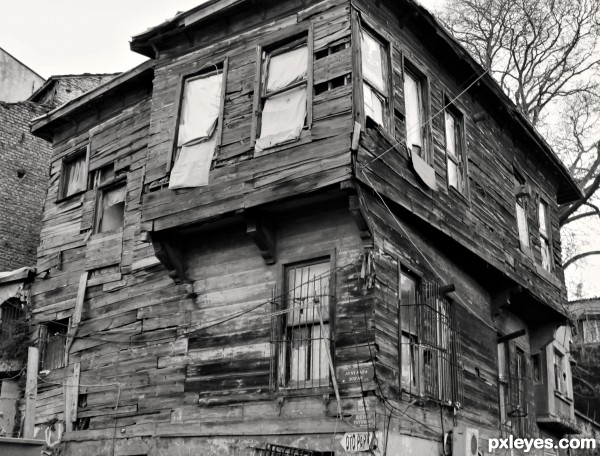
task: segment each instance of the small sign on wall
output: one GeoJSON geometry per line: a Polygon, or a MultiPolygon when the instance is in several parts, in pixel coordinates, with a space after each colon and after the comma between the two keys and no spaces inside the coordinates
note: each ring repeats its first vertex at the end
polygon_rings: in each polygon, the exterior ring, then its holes
{"type": "Polygon", "coordinates": [[[347,433],[343,436],[341,440],[341,444],[345,451],[350,452],[361,452],[370,450],[373,439],[373,432],[354,432],[352,433],[347,433]]]}
{"type": "Polygon", "coordinates": [[[374,376],[374,371],[373,366],[370,364],[359,366],[355,365],[349,366],[344,366],[339,369],[339,374],[338,376],[340,384],[349,384],[365,382],[369,382],[373,380],[374,376]]]}

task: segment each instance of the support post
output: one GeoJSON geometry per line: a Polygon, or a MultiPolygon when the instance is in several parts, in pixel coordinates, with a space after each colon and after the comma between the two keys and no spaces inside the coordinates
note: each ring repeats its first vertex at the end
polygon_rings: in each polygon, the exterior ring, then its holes
{"type": "Polygon", "coordinates": [[[29,347],[28,350],[27,374],[25,396],[26,401],[25,412],[24,432],[23,434],[25,439],[33,439],[34,437],[35,414],[37,397],[37,381],[39,357],[38,349],[34,347],[29,347]]]}

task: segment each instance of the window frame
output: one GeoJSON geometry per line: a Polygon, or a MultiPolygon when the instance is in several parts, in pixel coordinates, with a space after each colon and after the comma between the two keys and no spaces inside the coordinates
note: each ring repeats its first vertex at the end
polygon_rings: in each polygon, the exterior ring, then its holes
{"type": "MultiPolygon", "coordinates": [[[[277,324],[274,324],[275,338],[280,341],[276,343],[275,349],[272,355],[273,362],[271,387],[276,391],[296,391],[306,389],[324,388],[328,390],[332,387],[331,373],[328,371],[328,381],[326,385],[321,385],[294,387],[289,385],[289,358],[287,352],[288,344],[292,342],[284,339],[288,325],[287,320],[289,312],[286,311],[287,305],[285,297],[287,293],[287,272],[290,267],[296,267],[300,265],[321,264],[328,263],[330,275],[328,275],[330,295],[328,304],[329,310],[328,322],[329,326],[329,352],[335,370],[336,365],[335,348],[335,334],[336,326],[335,322],[336,296],[334,273],[336,258],[336,251],[317,251],[308,255],[292,255],[280,259],[277,278],[278,288],[283,291],[279,308],[282,318],[277,319],[277,324]]],[[[305,383],[311,382],[308,379],[305,383]]]]}
{"type": "Polygon", "coordinates": [[[550,214],[549,210],[550,206],[544,198],[540,197],[538,204],[538,228],[540,240],[540,246],[541,262],[542,266],[546,271],[551,272],[554,270],[554,259],[552,243],[552,239],[551,222],[549,218],[550,214]],[[546,267],[543,260],[544,256],[543,252],[544,244],[547,246],[548,252],[548,264],[546,267]],[[542,222],[541,218],[542,210],[544,211],[545,231],[545,235],[542,231],[542,222]]]}
{"type": "MultiPolygon", "coordinates": [[[[407,74],[420,83],[421,114],[421,125],[420,127],[424,150],[420,156],[428,165],[433,166],[434,162],[434,156],[433,145],[431,137],[431,107],[431,99],[430,80],[427,75],[426,70],[404,55],[402,57],[402,76],[404,104],[405,122],[404,142],[408,145],[408,138],[407,101],[405,87],[407,74]]],[[[412,156],[413,151],[410,147],[409,151],[412,156]]]]}
{"type": "Polygon", "coordinates": [[[356,98],[360,101],[358,109],[358,119],[362,126],[366,127],[366,119],[364,86],[367,85],[373,93],[380,95],[380,99],[383,98],[383,109],[382,118],[385,124],[379,126],[387,133],[393,136],[395,128],[394,107],[393,109],[394,91],[392,57],[392,41],[386,36],[375,31],[375,27],[370,24],[366,24],[364,20],[360,20],[358,24],[356,42],[359,43],[357,47],[357,57],[356,64],[359,83],[356,88],[360,95],[356,98]],[[363,33],[365,33],[382,47],[382,64],[383,80],[386,86],[382,92],[364,76],[362,54],[363,56],[363,33]]]}
{"type": "Polygon", "coordinates": [[[73,151],[64,156],[61,161],[59,184],[56,202],[60,202],[81,194],[86,192],[88,188],[89,158],[90,158],[90,144],[88,143],[78,147],[73,151]],[[65,185],[67,185],[65,173],[68,165],[82,156],[84,157],[84,170],[83,174],[85,175],[84,188],[75,192],[67,195],[65,185]]]}
{"type": "Polygon", "coordinates": [[[125,187],[125,192],[123,214],[123,224],[120,229],[123,230],[125,225],[126,200],[127,192],[127,181],[126,176],[122,176],[98,186],[94,210],[94,220],[92,228],[92,234],[97,235],[95,234],[114,233],[120,230],[104,231],[99,231],[99,225],[101,220],[100,213],[101,208],[102,208],[104,193],[115,189],[121,186],[125,187]]]}
{"type": "Polygon", "coordinates": [[[517,233],[519,241],[520,250],[529,257],[532,258],[533,256],[531,245],[531,233],[529,223],[529,203],[531,198],[530,194],[526,196],[518,196],[516,190],[520,187],[524,187],[528,186],[527,182],[518,171],[514,168],[513,178],[514,186],[515,210],[515,214],[517,233]],[[519,208],[521,208],[523,215],[524,226],[521,225],[519,214],[519,208]],[[526,233],[527,244],[524,244],[522,235],[526,233]]]}
{"type": "Polygon", "coordinates": [[[48,370],[50,371],[63,368],[66,366],[65,359],[67,348],[67,336],[70,325],[70,318],[43,322],[40,325],[38,340],[38,348],[40,353],[39,360],[40,370],[48,370]],[[55,341],[62,341],[62,343],[56,343],[54,349],[58,350],[59,346],[58,357],[56,354],[52,355],[52,361],[56,362],[58,360],[58,366],[52,363],[48,366],[48,345],[51,339],[55,339],[55,341]],[[60,331],[57,331],[55,335],[49,335],[50,327],[60,328],[60,331]],[[61,349],[63,353],[59,353],[61,349]]]}
{"type": "Polygon", "coordinates": [[[166,168],[166,172],[170,173],[173,168],[178,147],[177,145],[183,106],[183,99],[187,82],[192,80],[211,76],[222,72],[222,81],[219,112],[217,125],[215,133],[216,139],[215,152],[213,156],[213,162],[217,159],[219,149],[222,143],[222,138],[224,115],[224,108],[226,89],[229,61],[229,56],[219,62],[211,64],[206,63],[200,69],[196,69],[187,72],[180,75],[176,95],[176,113],[173,130],[173,136],[167,159],[166,168]]]}
{"type": "Polygon", "coordinates": [[[310,136],[312,130],[313,118],[314,76],[314,36],[312,24],[302,24],[285,30],[285,34],[280,33],[265,40],[260,44],[256,46],[254,90],[252,113],[252,122],[250,138],[250,144],[254,157],[268,154],[290,146],[310,136]],[[277,50],[306,39],[308,57],[306,82],[293,84],[282,90],[271,93],[270,97],[283,93],[306,84],[306,112],[305,123],[298,138],[294,141],[276,144],[261,151],[255,149],[256,142],[259,137],[262,125],[263,96],[264,82],[266,75],[264,54],[269,55],[274,52],[278,55],[277,50]]]}
{"type": "Polygon", "coordinates": [[[400,394],[404,392],[411,396],[431,400],[445,406],[461,407],[463,391],[460,332],[458,328],[455,302],[444,294],[436,294],[436,282],[427,280],[422,275],[400,265],[398,269],[398,308],[397,312],[398,324],[398,383],[400,394]],[[414,315],[416,330],[414,334],[403,329],[402,302],[402,276],[410,278],[415,284],[415,298],[414,315]],[[402,356],[403,338],[409,339],[411,362],[410,368],[411,374],[409,389],[407,391],[402,371],[404,367],[402,356]],[[436,388],[426,387],[434,381],[428,375],[435,376],[436,388]]]}
{"type": "Polygon", "coordinates": [[[467,148],[466,122],[464,113],[455,104],[451,103],[447,96],[444,96],[445,104],[443,122],[445,159],[446,169],[446,182],[448,190],[452,189],[464,198],[468,198],[468,179],[467,148]],[[454,133],[455,137],[455,150],[457,142],[460,146],[460,154],[458,155],[459,163],[454,156],[453,158],[448,151],[447,124],[447,115],[453,116],[455,123],[454,133]],[[459,189],[450,184],[449,174],[448,169],[449,161],[452,161],[462,176],[462,184],[459,189]]]}

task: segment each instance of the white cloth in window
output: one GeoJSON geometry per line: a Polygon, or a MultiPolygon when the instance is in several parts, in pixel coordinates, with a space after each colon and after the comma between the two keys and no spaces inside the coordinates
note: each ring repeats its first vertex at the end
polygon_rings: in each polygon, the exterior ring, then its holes
{"type": "Polygon", "coordinates": [[[380,43],[378,42],[366,32],[362,31],[361,56],[363,77],[371,83],[375,88],[384,93],[386,92],[386,81],[384,76],[383,61],[383,49],[380,43]]]}
{"type": "Polygon", "coordinates": [[[216,74],[212,76],[191,80],[185,85],[180,125],[178,135],[178,145],[181,149],[171,172],[169,184],[170,189],[204,186],[208,185],[210,168],[217,144],[217,137],[216,130],[221,102],[222,74],[216,74]]]}
{"type": "Polygon", "coordinates": [[[267,93],[276,91],[298,82],[305,80],[307,76],[308,60],[308,49],[306,45],[288,52],[270,57],[268,64],[267,83],[267,93]]]}
{"type": "Polygon", "coordinates": [[[422,150],[423,146],[422,133],[422,118],[421,83],[408,73],[405,73],[404,86],[405,106],[405,110],[407,134],[406,138],[409,150],[413,150],[413,146],[419,146],[422,150]]]}
{"type": "Polygon", "coordinates": [[[85,190],[86,186],[86,181],[85,164],[86,162],[85,157],[81,157],[68,164],[68,168],[67,185],[65,196],[71,195],[78,192],[85,190]]]}
{"type": "Polygon", "coordinates": [[[363,92],[365,115],[369,117],[378,124],[382,126],[384,125],[384,119],[383,121],[384,111],[383,104],[381,100],[377,95],[367,84],[363,84],[363,92]]]}
{"type": "Polygon", "coordinates": [[[273,146],[298,139],[303,128],[306,115],[306,87],[305,86],[287,91],[267,99],[265,102],[262,113],[261,133],[256,142],[255,149],[260,151],[273,146]]]}
{"type": "Polygon", "coordinates": [[[211,135],[218,118],[221,102],[221,87],[223,76],[222,74],[216,74],[212,76],[190,80],[185,84],[183,98],[183,104],[180,119],[180,124],[178,134],[178,147],[196,142],[211,135]]]}
{"type": "Polygon", "coordinates": [[[208,185],[210,168],[216,147],[217,135],[213,132],[209,138],[201,142],[188,145],[182,147],[179,156],[171,173],[169,184],[169,188],[173,189],[191,187],[198,187],[208,185]]]}

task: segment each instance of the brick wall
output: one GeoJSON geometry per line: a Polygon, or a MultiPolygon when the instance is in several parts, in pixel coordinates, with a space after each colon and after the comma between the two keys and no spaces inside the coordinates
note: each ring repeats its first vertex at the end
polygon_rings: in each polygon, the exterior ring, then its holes
{"type": "Polygon", "coordinates": [[[33,136],[29,132],[29,123],[31,119],[44,113],[46,109],[30,102],[10,103],[0,103],[0,271],[7,271],[26,266],[33,266],[36,262],[36,254],[41,224],[42,209],[45,198],[48,176],[48,167],[52,151],[49,143],[33,136]]]}

